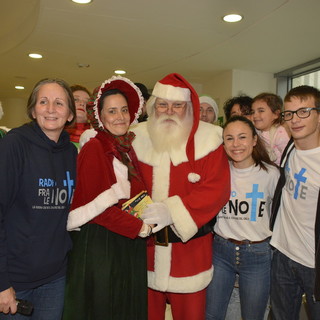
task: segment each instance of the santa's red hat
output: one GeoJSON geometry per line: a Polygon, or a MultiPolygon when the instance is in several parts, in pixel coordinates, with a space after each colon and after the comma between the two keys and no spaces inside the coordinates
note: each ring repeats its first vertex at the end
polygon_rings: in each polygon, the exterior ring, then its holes
{"type": "Polygon", "coordinates": [[[189,102],[191,101],[193,109],[193,124],[188,140],[186,148],[186,152],[191,168],[191,172],[188,177],[191,182],[195,182],[199,181],[200,177],[195,171],[195,167],[194,163],[195,156],[194,135],[198,128],[199,123],[200,111],[200,106],[199,99],[198,95],[195,90],[187,80],[177,73],[173,73],[168,75],[161,80],[156,83],[153,90],[152,95],[156,97],[173,101],[185,101],[189,102]]]}

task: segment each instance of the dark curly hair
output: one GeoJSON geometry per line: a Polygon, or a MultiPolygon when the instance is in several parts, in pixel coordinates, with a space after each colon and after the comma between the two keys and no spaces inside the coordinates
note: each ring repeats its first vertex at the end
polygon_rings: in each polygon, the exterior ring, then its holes
{"type": "Polygon", "coordinates": [[[232,107],[236,104],[239,104],[241,112],[244,114],[242,115],[246,115],[250,114],[251,110],[252,103],[253,99],[250,97],[246,95],[239,95],[241,96],[236,96],[232,98],[231,98],[224,103],[223,109],[225,114],[226,120],[229,120],[231,116],[231,111],[232,107]]]}

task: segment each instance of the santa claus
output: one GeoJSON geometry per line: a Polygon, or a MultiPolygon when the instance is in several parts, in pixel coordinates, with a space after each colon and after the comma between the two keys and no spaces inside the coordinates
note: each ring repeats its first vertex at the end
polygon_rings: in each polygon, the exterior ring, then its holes
{"type": "Polygon", "coordinates": [[[154,236],[148,248],[148,281],[149,291],[148,298],[149,320],[164,320],[166,301],[171,304],[172,313],[175,320],[203,320],[205,316],[205,289],[211,280],[213,271],[212,262],[212,236],[210,222],[229,199],[230,191],[229,168],[226,155],[222,146],[221,127],[199,121],[200,111],[198,95],[190,84],[179,74],[170,74],[156,84],[147,104],[148,120],[132,128],[136,135],[133,146],[137,154],[142,175],[154,203],[148,206],[143,213],[144,222],[154,226],[153,230],[154,236]]]}

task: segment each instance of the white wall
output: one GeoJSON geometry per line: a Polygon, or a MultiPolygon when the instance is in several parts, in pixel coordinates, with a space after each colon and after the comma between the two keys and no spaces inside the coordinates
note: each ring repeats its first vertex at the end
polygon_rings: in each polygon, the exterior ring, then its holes
{"type": "Polygon", "coordinates": [[[223,105],[225,101],[233,97],[241,94],[245,94],[253,97],[262,92],[267,92],[276,93],[276,80],[273,76],[273,74],[267,73],[263,73],[241,70],[227,70],[215,76],[202,85],[202,91],[198,91],[199,95],[205,94],[211,96],[217,103],[219,107],[219,116],[224,116],[223,105]]]}
{"type": "Polygon", "coordinates": [[[245,94],[254,97],[260,93],[265,92],[276,93],[276,80],[273,75],[274,74],[268,73],[261,73],[249,71],[239,70],[233,70],[232,85],[232,96],[236,96],[240,94],[245,94]]]}
{"type": "Polygon", "coordinates": [[[228,70],[230,71],[225,71],[214,77],[203,85],[203,92],[199,93],[201,96],[201,94],[205,94],[211,96],[216,102],[219,107],[219,116],[223,116],[224,115],[223,110],[223,105],[225,101],[231,97],[232,97],[232,80],[233,74],[232,70],[228,70]]]}
{"type": "MultiPolygon", "coordinates": [[[[199,95],[205,94],[211,96],[217,103],[219,107],[219,116],[224,116],[223,105],[226,100],[234,96],[241,94],[245,94],[253,97],[262,92],[269,92],[276,93],[276,80],[273,76],[273,74],[256,72],[241,70],[227,70],[213,77],[208,81],[204,83],[194,83],[192,84],[199,95]]],[[[26,114],[26,109],[27,101],[23,99],[3,99],[2,104],[5,115],[0,121],[0,126],[5,126],[11,128],[19,126],[28,121],[26,114]]]]}

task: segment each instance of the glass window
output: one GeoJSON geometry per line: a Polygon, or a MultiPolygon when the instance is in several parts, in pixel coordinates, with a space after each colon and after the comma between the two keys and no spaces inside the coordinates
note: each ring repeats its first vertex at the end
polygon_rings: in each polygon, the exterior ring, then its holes
{"type": "Polygon", "coordinates": [[[307,85],[315,87],[318,89],[320,89],[320,70],[316,71],[305,74],[298,76],[292,77],[292,88],[302,85],[307,85]]]}
{"type": "Polygon", "coordinates": [[[313,60],[291,68],[279,72],[274,75],[277,80],[277,94],[283,98],[290,89],[297,86],[302,85],[309,85],[318,88],[320,91],[320,58],[313,60]]]}

